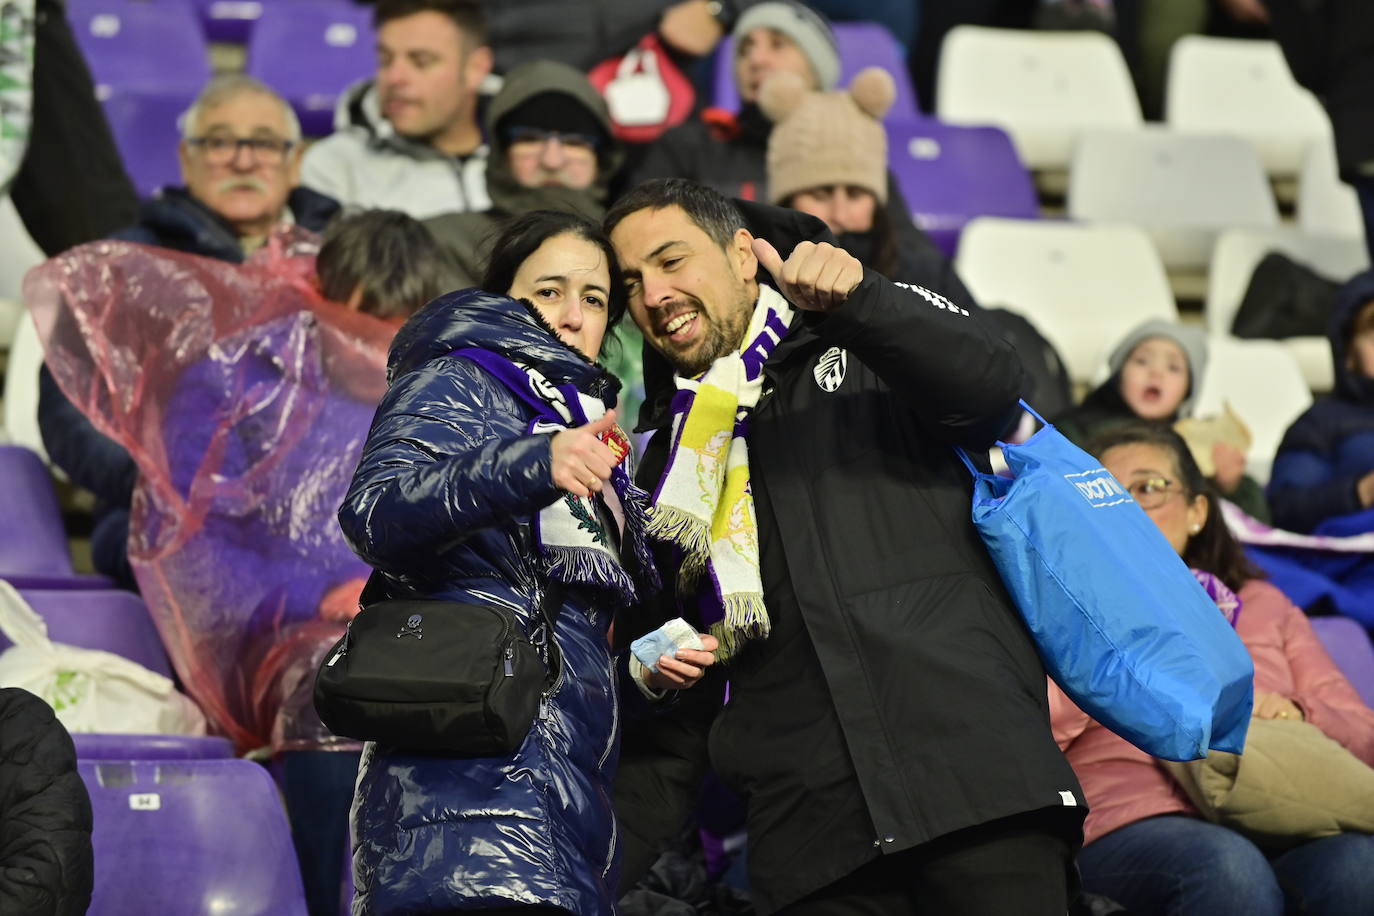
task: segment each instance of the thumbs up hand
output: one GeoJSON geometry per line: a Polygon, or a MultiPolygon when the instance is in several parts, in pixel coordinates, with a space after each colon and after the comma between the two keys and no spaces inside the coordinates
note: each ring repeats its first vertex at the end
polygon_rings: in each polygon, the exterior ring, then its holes
{"type": "Polygon", "coordinates": [[[752,241],[752,249],[761,267],[773,277],[784,297],[796,307],[807,310],[826,312],[833,311],[844,303],[863,278],[863,267],[860,261],[845,251],[828,243],[801,242],[785,261],[771,243],[760,237],[752,241]]]}

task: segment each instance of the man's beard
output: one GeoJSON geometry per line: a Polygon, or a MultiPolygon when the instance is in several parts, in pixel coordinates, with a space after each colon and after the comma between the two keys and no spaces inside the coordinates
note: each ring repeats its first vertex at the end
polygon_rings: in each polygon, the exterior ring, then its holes
{"type": "MultiPolygon", "coordinates": [[[[719,358],[737,350],[744,344],[743,338],[753,314],[753,302],[748,295],[748,288],[742,286],[735,302],[723,322],[707,319],[704,342],[691,356],[664,352],[666,357],[679,375],[688,378],[697,377],[706,371],[719,358]]],[[[699,311],[701,321],[707,317],[704,308],[699,311]]]]}

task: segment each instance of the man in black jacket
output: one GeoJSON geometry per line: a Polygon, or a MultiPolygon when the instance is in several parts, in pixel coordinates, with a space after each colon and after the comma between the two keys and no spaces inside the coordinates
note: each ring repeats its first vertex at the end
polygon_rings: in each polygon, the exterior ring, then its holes
{"type": "Polygon", "coordinates": [[[1050,733],[1043,666],[969,518],[970,479],[951,446],[984,451],[1016,411],[1022,376],[1015,354],[979,313],[922,288],[890,283],[839,249],[819,219],[743,201],[737,207],[702,185],[669,178],[637,187],[608,214],[607,227],[625,270],[632,314],[649,344],[674,366],[676,394],[659,392],[655,434],[641,465],[641,483],[655,493],[655,522],[685,561],[663,590],[723,640],[730,697],[722,710],[705,690],[637,730],[627,730],[617,794],[630,881],[658,840],[677,829],[706,754],[722,778],[748,801],[750,883],[758,911],[802,914],[875,912],[1064,914],[1068,905],[1074,853],[1081,839],[1084,796],[1050,733]],[[707,531],[692,538],[697,503],[706,504],[707,531]]]}

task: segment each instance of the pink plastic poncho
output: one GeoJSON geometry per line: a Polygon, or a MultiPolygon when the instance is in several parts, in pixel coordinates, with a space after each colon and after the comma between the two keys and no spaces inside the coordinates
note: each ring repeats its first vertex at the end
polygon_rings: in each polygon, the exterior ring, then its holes
{"type": "Polygon", "coordinates": [[[47,363],[61,388],[101,431],[129,449],[140,470],[131,512],[129,554],[132,568],[185,689],[200,704],[210,721],[243,751],[271,743],[276,750],[338,746],[314,714],[310,692],[319,658],[342,632],[369,569],[347,548],[335,519],[385,383],[385,354],[397,326],[322,300],[312,284],[316,237],[296,228],[274,237],[248,264],[238,265],[121,241],[81,245],[29,272],[23,290],[45,346],[47,363]]]}

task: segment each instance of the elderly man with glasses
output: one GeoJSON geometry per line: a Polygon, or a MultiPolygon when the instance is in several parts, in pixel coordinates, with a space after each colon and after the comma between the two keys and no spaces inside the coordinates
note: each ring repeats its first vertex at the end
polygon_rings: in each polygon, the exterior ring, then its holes
{"type": "MultiPolygon", "coordinates": [[[[261,245],[273,228],[288,222],[319,231],[340,208],[334,200],[298,185],[301,153],[300,127],[292,108],[265,84],[240,74],[212,79],[183,117],[179,155],[185,187],[166,187],[140,206],[137,222],[111,237],[239,263],[261,245]]],[[[94,568],[132,590],[137,590],[127,560],[129,506],[138,470],[125,449],[98,431],[60,389],[45,367],[40,374],[39,425],[45,447],[53,461],[77,484],[93,492],[99,498],[90,546],[94,568]]]]}

